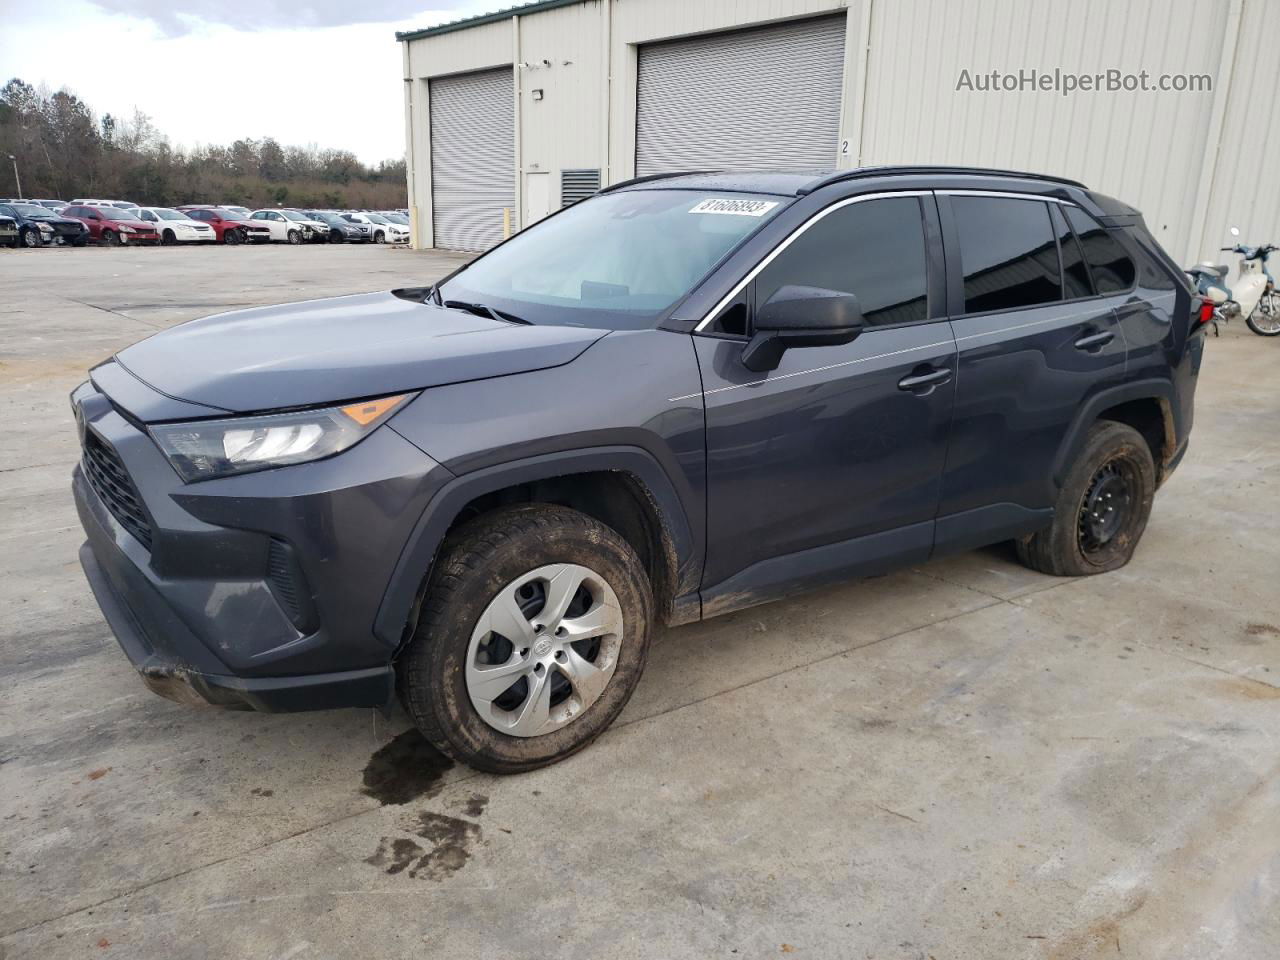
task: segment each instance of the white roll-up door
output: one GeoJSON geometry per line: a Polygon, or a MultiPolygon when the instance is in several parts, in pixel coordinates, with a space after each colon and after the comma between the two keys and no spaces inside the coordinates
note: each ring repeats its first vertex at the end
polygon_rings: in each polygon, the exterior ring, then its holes
{"type": "Polygon", "coordinates": [[[432,207],[434,246],[446,249],[484,251],[501,241],[503,236],[503,208],[510,209],[515,230],[515,184],[513,74],[510,67],[429,80],[432,207]]]}
{"type": "Polygon", "coordinates": [[[846,20],[843,14],[764,27],[657,43],[639,48],[635,163],[637,176],[680,170],[812,168],[833,168],[837,160],[846,20]]]}

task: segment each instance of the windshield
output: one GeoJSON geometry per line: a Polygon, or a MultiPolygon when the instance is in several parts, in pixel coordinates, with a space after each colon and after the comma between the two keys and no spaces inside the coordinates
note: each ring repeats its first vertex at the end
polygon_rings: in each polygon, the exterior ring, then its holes
{"type": "Polygon", "coordinates": [[[185,220],[189,219],[186,215],[175,210],[164,208],[152,208],[152,212],[159,218],[165,220],[185,220]]]}
{"type": "Polygon", "coordinates": [[[344,222],[340,217],[335,214],[324,212],[318,212],[314,215],[325,223],[330,224],[338,223],[340,224],[344,222]]]}
{"type": "Polygon", "coordinates": [[[367,213],[362,216],[375,223],[386,224],[390,221],[385,218],[377,214],[371,213],[367,213]]]}
{"type": "Polygon", "coordinates": [[[441,287],[442,298],[482,304],[510,312],[531,322],[641,330],[693,288],[730,251],[785,207],[783,199],[745,194],[675,190],[634,190],[595,197],[577,204],[523,232],[461,272],[441,287]]]}
{"type": "Polygon", "coordinates": [[[45,207],[34,204],[22,203],[12,205],[13,209],[25,217],[29,217],[37,219],[48,218],[52,216],[51,212],[45,207]]]}
{"type": "Polygon", "coordinates": [[[286,218],[293,221],[303,221],[307,219],[295,211],[291,211],[283,210],[285,211],[278,211],[286,218]]]}

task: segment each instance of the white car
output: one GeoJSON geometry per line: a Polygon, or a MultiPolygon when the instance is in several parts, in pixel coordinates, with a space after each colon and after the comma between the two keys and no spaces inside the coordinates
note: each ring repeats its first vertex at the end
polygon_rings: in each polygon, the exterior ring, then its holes
{"type": "Polygon", "coordinates": [[[274,242],[286,242],[294,244],[328,238],[329,229],[327,225],[310,219],[296,211],[280,209],[264,209],[251,212],[249,219],[267,226],[270,232],[270,240],[274,242]]]}
{"type": "Polygon", "coordinates": [[[350,222],[369,226],[370,237],[377,243],[389,242],[394,243],[409,243],[409,227],[394,223],[377,213],[360,213],[354,212],[343,214],[343,218],[350,222]]]}
{"type": "Polygon", "coordinates": [[[182,242],[216,242],[216,234],[210,225],[191,218],[179,211],[162,207],[140,207],[135,215],[138,219],[154,225],[163,245],[182,242]]]}

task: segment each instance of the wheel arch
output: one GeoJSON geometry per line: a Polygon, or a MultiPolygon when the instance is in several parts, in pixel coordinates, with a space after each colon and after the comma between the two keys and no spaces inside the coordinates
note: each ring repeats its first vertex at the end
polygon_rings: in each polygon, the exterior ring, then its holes
{"type": "Polygon", "coordinates": [[[669,625],[697,620],[701,614],[697,591],[702,562],[700,538],[695,536],[675,487],[663,468],[648,452],[638,447],[615,446],[560,452],[494,466],[457,477],[437,492],[415,525],[398,560],[375,619],[374,632],[383,642],[398,649],[412,634],[436,554],[447,536],[457,525],[494,507],[520,502],[548,502],[575,508],[609,525],[630,542],[645,563],[652,582],[659,618],[669,625]]]}
{"type": "Polygon", "coordinates": [[[1176,458],[1179,446],[1174,411],[1174,385],[1168,380],[1150,379],[1114,387],[1095,394],[1078,411],[1060,446],[1053,465],[1052,478],[1055,489],[1060,488],[1072,463],[1084,444],[1090,427],[1101,419],[1124,423],[1136,429],[1147,440],[1157,472],[1157,486],[1165,479],[1176,458]]]}

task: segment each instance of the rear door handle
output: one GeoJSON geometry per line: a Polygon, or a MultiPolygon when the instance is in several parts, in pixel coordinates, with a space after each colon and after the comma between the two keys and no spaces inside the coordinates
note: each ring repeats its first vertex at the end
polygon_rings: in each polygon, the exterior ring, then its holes
{"type": "Polygon", "coordinates": [[[936,368],[931,370],[905,377],[898,382],[898,389],[906,391],[917,391],[947,382],[952,376],[951,368],[936,368]]]}
{"type": "Polygon", "coordinates": [[[1103,331],[1086,334],[1075,340],[1074,345],[1077,349],[1089,351],[1098,349],[1112,341],[1114,338],[1114,333],[1110,331],[1103,331]]]}

